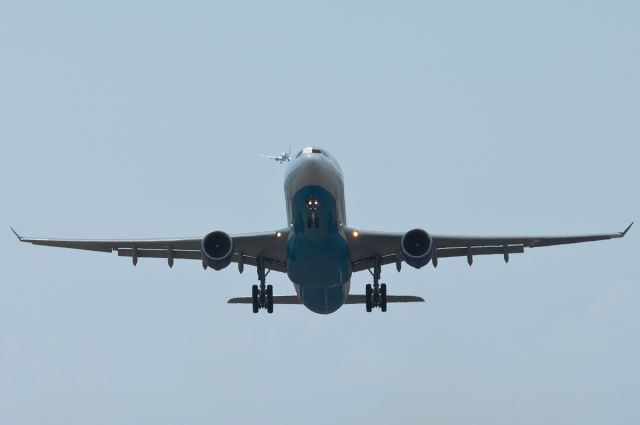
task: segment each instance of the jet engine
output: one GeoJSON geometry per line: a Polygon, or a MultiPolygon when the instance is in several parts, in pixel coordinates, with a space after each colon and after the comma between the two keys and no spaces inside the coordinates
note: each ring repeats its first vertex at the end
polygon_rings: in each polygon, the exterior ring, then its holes
{"type": "Polygon", "coordinates": [[[221,270],[227,267],[231,263],[233,256],[233,240],[227,233],[220,231],[214,231],[203,238],[201,245],[201,251],[203,259],[206,265],[216,270],[221,270]]]}
{"type": "Polygon", "coordinates": [[[428,264],[432,258],[434,252],[433,239],[425,230],[419,229],[414,229],[407,232],[401,239],[401,248],[404,261],[411,266],[418,269],[428,264]]]}

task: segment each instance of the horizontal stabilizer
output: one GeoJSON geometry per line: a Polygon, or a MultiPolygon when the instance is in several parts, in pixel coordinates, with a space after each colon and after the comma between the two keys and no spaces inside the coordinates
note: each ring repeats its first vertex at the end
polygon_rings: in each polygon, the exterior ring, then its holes
{"type": "MultiPolygon", "coordinates": [[[[273,304],[301,304],[301,303],[297,296],[294,295],[290,296],[273,296],[273,304]]],[[[242,297],[240,298],[233,298],[228,300],[228,304],[252,304],[253,302],[252,297],[242,297]]]]}
{"type": "MultiPolygon", "coordinates": [[[[424,302],[423,298],[415,296],[387,295],[387,303],[401,303],[420,302],[424,302]]],[[[293,295],[294,296],[273,296],[273,304],[302,304],[297,296],[293,295]]],[[[366,304],[365,295],[349,295],[345,304],[366,304]]],[[[233,298],[227,301],[230,304],[252,304],[253,302],[252,297],[242,297],[240,298],[233,298]]]]}
{"type": "MultiPolygon", "coordinates": [[[[415,296],[391,295],[386,295],[387,303],[401,303],[422,302],[426,301],[423,298],[415,296]]],[[[346,304],[365,304],[366,300],[365,295],[349,295],[346,304]]]]}

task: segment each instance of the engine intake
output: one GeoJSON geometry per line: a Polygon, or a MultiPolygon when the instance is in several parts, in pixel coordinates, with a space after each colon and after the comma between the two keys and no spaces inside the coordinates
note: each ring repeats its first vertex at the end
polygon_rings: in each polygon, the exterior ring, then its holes
{"type": "Polygon", "coordinates": [[[206,265],[216,270],[221,270],[227,267],[231,263],[233,256],[233,240],[227,233],[220,231],[214,231],[203,238],[201,245],[201,250],[203,259],[206,265]]]}
{"type": "Polygon", "coordinates": [[[414,229],[409,231],[402,237],[401,244],[402,255],[405,262],[411,266],[418,269],[428,264],[432,258],[434,250],[433,241],[432,237],[424,230],[420,229],[414,229]]]}

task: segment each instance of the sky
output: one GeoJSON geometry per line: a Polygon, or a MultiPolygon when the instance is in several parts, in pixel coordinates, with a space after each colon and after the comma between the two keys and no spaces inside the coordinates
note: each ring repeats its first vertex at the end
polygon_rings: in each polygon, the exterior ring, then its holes
{"type": "MultiPolygon", "coordinates": [[[[625,239],[573,246],[530,249],[504,264],[502,256],[478,257],[470,268],[464,258],[442,259],[437,269],[383,268],[390,294],[423,296],[425,304],[390,305],[388,313],[366,313],[363,306],[346,306],[326,317],[297,306],[277,306],[274,315],[252,314],[249,306],[226,305],[227,298],[249,295],[256,278],[254,268],[203,271],[199,262],[141,259],[137,267],[117,255],[20,245],[8,227],[32,237],[105,238],[194,237],[219,229],[234,234],[286,227],[282,166],[257,156],[314,145],[330,150],[344,169],[348,224],[359,229],[402,232],[419,226],[433,233],[476,235],[571,234],[620,231],[640,216],[639,182],[640,102],[640,4],[633,1],[444,2],[378,1],[165,2],[2,1],[0,10],[0,424],[242,424],[260,421],[282,424],[368,423],[509,424],[627,424],[640,422],[640,280],[637,227],[625,239]]],[[[269,275],[277,296],[294,293],[286,274],[269,275]]],[[[354,274],[351,293],[363,293],[369,274],[354,274]]]]}

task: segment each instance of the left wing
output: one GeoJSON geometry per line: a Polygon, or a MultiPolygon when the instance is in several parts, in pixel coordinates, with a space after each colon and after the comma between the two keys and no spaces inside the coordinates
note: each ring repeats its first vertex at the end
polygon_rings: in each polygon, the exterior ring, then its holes
{"type": "MultiPolygon", "coordinates": [[[[67,239],[50,239],[21,237],[12,227],[13,232],[20,241],[37,245],[105,252],[117,252],[119,256],[131,257],[135,266],[139,258],[163,258],[168,260],[169,267],[173,266],[174,259],[185,259],[202,260],[201,249],[202,238],[146,239],[107,240],[67,239]]],[[[234,252],[232,261],[241,264],[256,266],[258,257],[264,259],[266,268],[286,273],[286,244],[288,233],[287,229],[282,231],[237,235],[232,235],[234,252]]]]}
{"type": "Polygon", "coordinates": [[[280,157],[269,155],[260,154],[261,157],[274,160],[279,160],[280,158],[280,157]]]}
{"type": "MultiPolygon", "coordinates": [[[[439,258],[466,256],[470,265],[475,255],[482,255],[501,254],[507,262],[511,253],[523,253],[525,248],[531,248],[605,240],[624,237],[634,223],[631,223],[623,232],[566,236],[540,236],[504,237],[486,237],[439,235],[431,235],[434,247],[433,263],[436,267],[439,258]]],[[[395,263],[399,265],[402,260],[401,251],[401,240],[404,234],[400,233],[392,233],[357,231],[350,230],[347,234],[351,252],[354,272],[365,270],[373,267],[376,258],[380,259],[381,265],[395,263]]]]}

